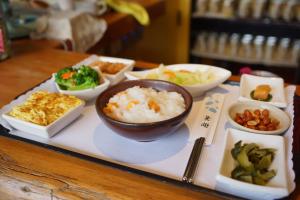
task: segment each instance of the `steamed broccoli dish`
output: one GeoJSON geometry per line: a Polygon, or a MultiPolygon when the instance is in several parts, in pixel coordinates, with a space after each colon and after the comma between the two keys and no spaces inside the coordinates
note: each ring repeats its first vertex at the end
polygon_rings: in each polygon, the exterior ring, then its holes
{"type": "Polygon", "coordinates": [[[63,70],[58,71],[56,75],[55,76],[55,82],[59,85],[60,89],[65,90],[81,90],[91,88],[93,88],[99,85],[99,76],[98,72],[88,66],[83,65],[78,68],[75,69],[71,67],[62,69],[63,70]]]}

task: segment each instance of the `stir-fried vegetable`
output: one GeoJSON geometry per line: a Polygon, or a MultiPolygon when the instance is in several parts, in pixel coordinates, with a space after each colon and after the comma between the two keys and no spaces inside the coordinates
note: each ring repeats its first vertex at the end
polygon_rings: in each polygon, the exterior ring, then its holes
{"type": "Polygon", "coordinates": [[[276,174],[275,170],[268,170],[274,158],[275,149],[267,148],[261,149],[258,145],[254,143],[246,144],[242,145],[242,141],[238,141],[235,145],[231,152],[233,158],[237,161],[237,165],[231,173],[231,177],[235,179],[250,183],[261,185],[265,185],[269,180],[273,178],[276,174]]]}
{"type": "Polygon", "coordinates": [[[194,71],[184,70],[169,70],[162,66],[160,66],[157,70],[156,72],[151,73],[146,76],[147,79],[156,79],[168,81],[175,83],[179,85],[183,85],[187,86],[190,85],[201,84],[210,82],[214,80],[214,75],[211,71],[202,72],[198,70],[194,71]]]}
{"type": "Polygon", "coordinates": [[[58,72],[55,77],[55,80],[61,89],[66,90],[81,90],[91,88],[93,88],[99,85],[99,77],[98,72],[88,66],[83,65],[76,69],[69,67],[71,68],[65,68],[59,71],[58,72]]]}

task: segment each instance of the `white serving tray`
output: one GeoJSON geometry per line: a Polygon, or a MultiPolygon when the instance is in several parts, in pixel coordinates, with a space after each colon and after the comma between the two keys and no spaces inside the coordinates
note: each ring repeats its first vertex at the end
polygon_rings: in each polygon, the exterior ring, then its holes
{"type": "MultiPolygon", "coordinates": [[[[122,137],[116,134],[104,125],[98,116],[95,109],[94,102],[89,102],[85,107],[80,117],[56,135],[49,139],[45,139],[17,130],[13,129],[0,117],[0,123],[5,127],[11,130],[9,134],[30,140],[75,152],[81,154],[127,167],[140,170],[161,176],[180,181],[182,177],[193,147],[193,141],[189,138],[196,138],[193,134],[199,134],[196,127],[191,125],[201,106],[201,100],[203,97],[195,101],[191,112],[184,125],[175,133],[158,141],[143,143],[130,140],[122,137]]],[[[225,100],[212,145],[203,147],[200,161],[194,179],[194,185],[216,190],[216,178],[221,162],[223,151],[222,145],[225,138],[225,129],[231,127],[227,121],[225,113],[232,102],[237,101],[239,94],[239,87],[228,85],[220,85],[209,93],[219,93],[226,94],[225,100]]],[[[287,173],[288,181],[288,190],[290,194],[295,188],[293,165],[292,160],[292,146],[293,124],[284,135],[286,143],[287,173]]],[[[49,80],[23,95],[20,96],[9,104],[5,106],[0,110],[0,114],[8,111],[13,106],[23,100],[34,91],[39,90],[57,91],[52,80],[49,80]]],[[[289,104],[286,109],[293,121],[293,105],[293,99],[295,88],[293,86],[286,89],[289,104]]]]}

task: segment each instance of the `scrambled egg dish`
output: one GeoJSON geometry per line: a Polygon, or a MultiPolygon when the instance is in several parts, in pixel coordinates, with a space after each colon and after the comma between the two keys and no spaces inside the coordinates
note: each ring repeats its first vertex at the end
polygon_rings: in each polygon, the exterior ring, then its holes
{"type": "Polygon", "coordinates": [[[56,120],[64,115],[65,113],[81,104],[83,101],[74,96],[67,95],[55,93],[50,93],[46,91],[37,91],[29,96],[26,101],[22,104],[14,107],[12,109],[8,114],[18,119],[44,126],[46,126],[50,124],[56,120]]]}

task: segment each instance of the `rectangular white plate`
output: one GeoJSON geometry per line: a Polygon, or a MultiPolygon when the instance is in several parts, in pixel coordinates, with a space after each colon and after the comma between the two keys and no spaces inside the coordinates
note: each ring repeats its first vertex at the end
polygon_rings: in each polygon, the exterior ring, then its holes
{"type": "MultiPolygon", "coordinates": [[[[266,84],[270,85],[272,98],[270,102],[265,102],[273,105],[278,107],[283,108],[287,106],[286,97],[284,90],[284,82],[282,78],[278,78],[272,77],[273,78],[267,77],[261,77],[252,75],[244,74],[241,78],[240,91],[240,95],[239,100],[242,101],[256,101],[258,100],[253,100],[250,95],[251,92],[259,85],[266,84]]],[[[258,101],[260,102],[264,102],[265,101],[258,101]]]]}
{"type": "Polygon", "coordinates": [[[284,143],[284,138],[281,136],[256,134],[238,130],[232,129],[227,129],[226,134],[225,142],[224,146],[223,157],[217,177],[217,189],[232,194],[246,198],[253,199],[276,199],[281,198],[288,195],[286,168],[285,148],[284,143]],[[231,178],[231,172],[235,166],[235,162],[231,154],[231,149],[234,148],[234,144],[242,139],[242,143],[255,143],[263,148],[272,148],[276,149],[275,156],[270,168],[276,170],[276,176],[274,177],[264,186],[257,185],[243,182],[231,178]]]}
{"type": "Polygon", "coordinates": [[[19,130],[44,138],[49,138],[53,136],[73,121],[78,117],[79,117],[84,108],[85,104],[83,100],[82,103],[74,108],[70,110],[61,117],[50,124],[46,126],[44,126],[25,121],[15,118],[11,116],[6,113],[2,114],[2,117],[13,127],[19,130]]]}

